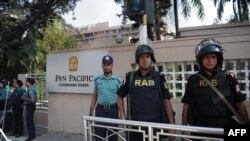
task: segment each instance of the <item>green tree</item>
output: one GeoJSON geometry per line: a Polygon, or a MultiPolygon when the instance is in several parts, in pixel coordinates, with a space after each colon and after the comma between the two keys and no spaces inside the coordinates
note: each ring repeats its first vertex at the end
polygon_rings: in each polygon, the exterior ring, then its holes
{"type": "Polygon", "coordinates": [[[201,0],[171,0],[171,4],[175,5],[169,9],[170,12],[168,14],[170,20],[173,19],[174,19],[175,31],[175,37],[178,38],[181,36],[179,32],[179,8],[181,11],[181,15],[185,17],[183,18],[187,18],[190,17],[192,7],[193,9],[194,7],[197,11],[197,17],[201,20],[203,20],[205,16],[204,8],[201,2],[201,0]]]}
{"type": "Polygon", "coordinates": [[[39,51],[36,57],[38,69],[41,71],[45,71],[46,69],[46,58],[48,53],[52,51],[66,50],[75,48],[77,45],[75,39],[71,36],[66,35],[65,28],[67,28],[67,25],[61,20],[54,20],[56,21],[52,23],[43,30],[43,38],[37,40],[37,44],[40,49],[40,53],[39,51]]]}
{"type": "Polygon", "coordinates": [[[240,22],[249,21],[249,8],[248,8],[250,4],[250,0],[213,0],[215,6],[217,6],[217,17],[218,19],[216,20],[220,21],[222,18],[222,16],[224,12],[224,7],[226,3],[231,2],[232,2],[232,7],[234,14],[229,21],[230,22],[240,22]]]}
{"type": "Polygon", "coordinates": [[[0,0],[0,20],[1,18],[0,27],[1,32],[0,35],[0,65],[1,63],[0,72],[0,79],[9,79],[16,78],[18,73],[23,73],[34,72],[37,64],[36,59],[35,60],[37,53],[42,50],[36,45],[36,40],[43,37],[42,29],[54,21],[54,19],[62,17],[60,15],[72,10],[73,10],[78,0],[40,0],[33,0],[35,1],[27,0],[0,0]]]}
{"type": "Polygon", "coordinates": [[[35,63],[36,65],[35,58],[36,54],[39,50],[39,48],[34,44],[34,32],[30,31],[32,32],[27,33],[26,38],[21,41],[17,40],[13,40],[12,42],[6,43],[2,39],[0,42],[2,43],[1,46],[1,58],[0,62],[1,66],[0,71],[0,78],[10,79],[15,78],[17,78],[17,74],[22,73],[26,73],[35,69],[35,63]]]}

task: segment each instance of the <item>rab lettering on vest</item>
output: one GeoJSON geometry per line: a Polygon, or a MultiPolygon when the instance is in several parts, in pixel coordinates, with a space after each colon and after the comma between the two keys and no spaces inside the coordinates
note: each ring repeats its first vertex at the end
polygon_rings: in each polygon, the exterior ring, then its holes
{"type": "MultiPolygon", "coordinates": [[[[204,81],[206,80],[200,80],[200,87],[206,87],[207,85],[208,84],[204,81]]],[[[209,82],[211,82],[213,86],[217,86],[217,80],[213,79],[209,82]]]]}
{"type": "Polygon", "coordinates": [[[138,86],[154,86],[155,84],[154,80],[135,80],[135,84],[136,88],[138,86]]]}

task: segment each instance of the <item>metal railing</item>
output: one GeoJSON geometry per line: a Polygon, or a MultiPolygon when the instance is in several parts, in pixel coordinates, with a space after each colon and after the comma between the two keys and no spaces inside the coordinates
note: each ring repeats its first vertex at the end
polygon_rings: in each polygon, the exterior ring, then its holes
{"type": "Polygon", "coordinates": [[[83,116],[83,130],[84,140],[89,141],[94,141],[93,137],[98,137],[104,141],[108,141],[108,138],[113,137],[111,136],[117,135],[119,141],[127,141],[126,137],[126,133],[130,132],[134,132],[141,133],[143,136],[143,140],[146,141],[158,141],[163,137],[167,138],[171,136],[175,137],[175,140],[181,140],[183,137],[187,140],[197,139],[206,140],[214,140],[221,141],[224,139],[222,138],[216,137],[212,137],[197,135],[193,135],[193,133],[198,133],[215,135],[223,137],[224,130],[221,128],[211,128],[192,126],[187,126],[171,124],[163,124],[157,123],[145,122],[126,120],[115,119],[87,116],[83,116]],[[105,128],[112,132],[113,133],[105,138],[103,138],[99,136],[94,133],[94,129],[97,127],[101,128],[105,128]],[[190,132],[187,134],[182,134],[182,132],[190,132]],[[170,130],[175,131],[174,133],[170,132],[167,131],[170,130]],[[128,127],[133,127],[133,130],[132,128],[128,127]]]}
{"type": "Polygon", "coordinates": [[[1,135],[0,134],[1,138],[0,136],[1,141],[13,141],[7,138],[7,137],[4,133],[0,127],[0,131],[1,135]]]}

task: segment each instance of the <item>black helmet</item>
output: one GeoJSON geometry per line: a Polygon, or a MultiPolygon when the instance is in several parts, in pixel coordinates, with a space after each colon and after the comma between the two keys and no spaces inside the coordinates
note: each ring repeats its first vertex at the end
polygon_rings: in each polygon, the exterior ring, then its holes
{"type": "Polygon", "coordinates": [[[135,54],[136,62],[137,64],[139,61],[139,56],[143,54],[149,54],[150,55],[153,62],[155,63],[156,61],[154,56],[154,52],[151,47],[150,47],[147,45],[139,45],[136,50],[135,54]]]}
{"type": "Polygon", "coordinates": [[[224,51],[222,47],[220,42],[214,39],[208,38],[203,40],[197,45],[195,50],[196,60],[200,69],[201,65],[202,67],[201,61],[201,57],[206,54],[211,53],[216,53],[218,57],[218,60],[217,69],[222,68],[223,60],[223,53],[224,51]]]}

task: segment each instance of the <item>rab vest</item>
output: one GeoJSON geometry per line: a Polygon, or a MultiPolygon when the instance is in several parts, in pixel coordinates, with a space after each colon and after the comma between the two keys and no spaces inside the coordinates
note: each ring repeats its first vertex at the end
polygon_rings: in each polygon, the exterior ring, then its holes
{"type": "MultiPolygon", "coordinates": [[[[192,116],[201,117],[227,117],[232,115],[231,111],[229,109],[221,99],[211,87],[207,84],[206,84],[205,80],[201,79],[197,74],[194,74],[190,80],[190,85],[191,89],[190,93],[192,97],[190,105],[190,109],[192,109],[191,114],[192,116]]],[[[222,71],[220,71],[211,78],[209,80],[225,97],[232,105],[233,106],[235,105],[233,95],[230,89],[229,81],[227,77],[226,78],[226,73],[222,71]]]]}
{"type": "Polygon", "coordinates": [[[138,75],[138,72],[135,72],[132,81],[129,85],[129,90],[128,94],[130,95],[131,115],[131,119],[134,120],[143,121],[156,122],[160,122],[161,120],[161,102],[160,93],[161,95],[160,88],[160,79],[158,75],[157,77],[157,72],[153,71],[150,71],[148,76],[142,76],[138,75]]]}

